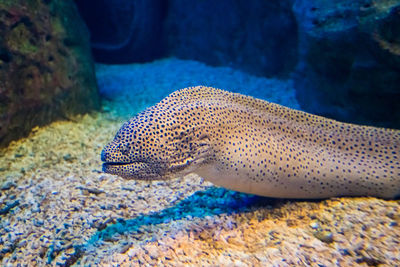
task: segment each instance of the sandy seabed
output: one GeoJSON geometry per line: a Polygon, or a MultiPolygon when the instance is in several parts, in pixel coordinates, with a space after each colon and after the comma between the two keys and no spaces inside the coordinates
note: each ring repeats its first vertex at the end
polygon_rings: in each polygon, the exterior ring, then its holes
{"type": "MultiPolygon", "coordinates": [[[[34,129],[29,137],[11,143],[9,147],[0,151],[0,258],[1,266],[167,266],[400,266],[400,212],[399,201],[373,198],[339,198],[311,201],[264,198],[235,192],[216,187],[193,174],[181,179],[149,182],[127,180],[101,172],[100,152],[105,144],[109,142],[127,117],[127,111],[123,114],[116,112],[122,103],[120,98],[119,102],[105,101],[102,112],[78,116],[74,120],[55,122],[45,127],[34,129]]],[[[286,99],[296,106],[289,91],[285,91],[286,99]]],[[[106,66],[101,66],[103,75],[107,75],[106,66]]],[[[100,89],[105,84],[99,76],[100,89]]],[[[133,113],[142,107],[131,107],[133,113]]],[[[129,108],[130,99],[124,105],[129,108]]],[[[155,62],[159,66],[166,63],[155,62]]],[[[151,104],[144,100],[143,105],[151,104]]]]}

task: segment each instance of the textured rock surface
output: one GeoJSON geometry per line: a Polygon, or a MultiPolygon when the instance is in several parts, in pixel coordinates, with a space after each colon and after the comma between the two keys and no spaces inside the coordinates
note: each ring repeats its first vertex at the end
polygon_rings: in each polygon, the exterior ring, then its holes
{"type": "Polygon", "coordinates": [[[173,0],[169,2],[165,24],[165,32],[167,40],[168,49],[174,56],[202,61],[212,65],[226,65],[247,71],[251,73],[265,76],[278,75],[286,75],[295,67],[297,52],[297,31],[295,19],[291,10],[291,0],[277,1],[216,1],[210,0],[190,2],[173,0]]]}
{"type": "Polygon", "coordinates": [[[99,101],[89,46],[88,33],[84,24],[81,20],[73,2],[67,1],[24,1],[0,1],[0,145],[5,145],[11,140],[27,134],[33,126],[45,124],[57,118],[64,118],[99,107],[99,101]]]}
{"type": "Polygon", "coordinates": [[[91,2],[81,0],[77,3],[84,18],[87,22],[92,35],[92,43],[96,59],[108,63],[115,63],[141,61],[149,61],[160,55],[177,57],[198,60],[213,65],[224,65],[247,71],[254,74],[267,76],[276,75],[287,75],[295,67],[297,48],[297,36],[295,19],[291,10],[291,0],[277,1],[248,1],[242,0],[233,2],[228,0],[216,1],[211,0],[199,1],[168,1],[168,3],[158,0],[147,1],[143,0],[111,2],[107,1],[101,1],[94,6],[91,2]]]}
{"type": "Polygon", "coordinates": [[[298,99],[303,108],[310,112],[329,116],[342,120],[400,128],[400,1],[388,0],[377,1],[363,0],[354,1],[338,0],[332,1],[316,0],[297,0],[293,8],[299,27],[299,62],[294,81],[298,99]]]}

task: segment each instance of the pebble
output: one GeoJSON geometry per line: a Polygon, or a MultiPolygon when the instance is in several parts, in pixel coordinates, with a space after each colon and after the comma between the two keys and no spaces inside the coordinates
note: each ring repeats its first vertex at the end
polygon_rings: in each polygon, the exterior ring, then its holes
{"type": "Polygon", "coordinates": [[[40,220],[35,219],[33,222],[33,225],[37,227],[43,226],[44,225],[44,221],[39,219],[40,220]]]}
{"type": "Polygon", "coordinates": [[[151,246],[146,246],[146,250],[149,255],[152,259],[157,259],[159,256],[160,255],[158,251],[158,247],[157,247],[154,245],[149,245],[151,246]]]}
{"type": "Polygon", "coordinates": [[[249,265],[239,260],[235,260],[233,263],[233,266],[238,267],[246,267],[249,265]]]}
{"type": "Polygon", "coordinates": [[[328,230],[319,230],[314,233],[314,236],[323,242],[328,243],[332,243],[334,241],[333,238],[333,233],[328,230]]]}
{"type": "Polygon", "coordinates": [[[12,210],[12,209],[16,207],[20,204],[19,200],[15,200],[17,201],[11,202],[6,204],[5,207],[4,207],[0,209],[0,215],[2,215],[6,214],[12,210]]]}
{"type": "Polygon", "coordinates": [[[266,250],[266,254],[269,256],[274,256],[279,255],[280,251],[278,248],[272,247],[267,247],[266,250]]]}
{"type": "Polygon", "coordinates": [[[69,154],[65,154],[63,157],[64,160],[67,161],[72,161],[73,159],[71,155],[72,154],[67,153],[69,154]]]}
{"type": "Polygon", "coordinates": [[[2,190],[8,190],[14,187],[16,187],[16,183],[13,181],[6,181],[5,184],[4,182],[0,188],[2,190]]]}
{"type": "Polygon", "coordinates": [[[320,226],[318,222],[317,221],[313,221],[310,225],[311,228],[314,229],[318,229],[320,226]]]}

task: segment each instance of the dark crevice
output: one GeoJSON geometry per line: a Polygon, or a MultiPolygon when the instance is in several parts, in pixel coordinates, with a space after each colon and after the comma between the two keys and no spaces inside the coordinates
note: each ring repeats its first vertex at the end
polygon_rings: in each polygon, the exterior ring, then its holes
{"type": "Polygon", "coordinates": [[[13,25],[12,25],[11,29],[13,29],[20,25],[20,24],[24,24],[24,26],[26,26],[28,28],[32,27],[33,24],[29,17],[22,17],[20,20],[13,25]]]}
{"type": "Polygon", "coordinates": [[[7,63],[11,62],[12,58],[11,54],[8,52],[0,52],[0,60],[6,63],[7,63]]]}

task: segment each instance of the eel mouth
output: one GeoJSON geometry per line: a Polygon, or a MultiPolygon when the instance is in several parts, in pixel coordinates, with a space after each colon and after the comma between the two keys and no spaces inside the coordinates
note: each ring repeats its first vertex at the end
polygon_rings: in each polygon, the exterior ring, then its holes
{"type": "Polygon", "coordinates": [[[104,162],[102,166],[102,168],[103,172],[111,174],[118,175],[126,179],[138,179],[138,174],[150,168],[149,165],[143,162],[104,162]]]}
{"type": "Polygon", "coordinates": [[[132,179],[139,180],[164,180],[163,176],[160,174],[159,170],[157,170],[147,163],[142,161],[136,161],[132,162],[104,162],[102,166],[103,172],[119,176],[123,178],[128,180],[132,179]]]}
{"type": "Polygon", "coordinates": [[[103,168],[105,166],[120,165],[127,165],[136,163],[134,162],[104,162],[103,164],[103,168]]]}
{"type": "Polygon", "coordinates": [[[135,167],[133,166],[140,162],[103,162],[102,167],[104,172],[108,172],[107,170],[115,169],[116,168],[125,166],[126,167],[135,167]]]}

